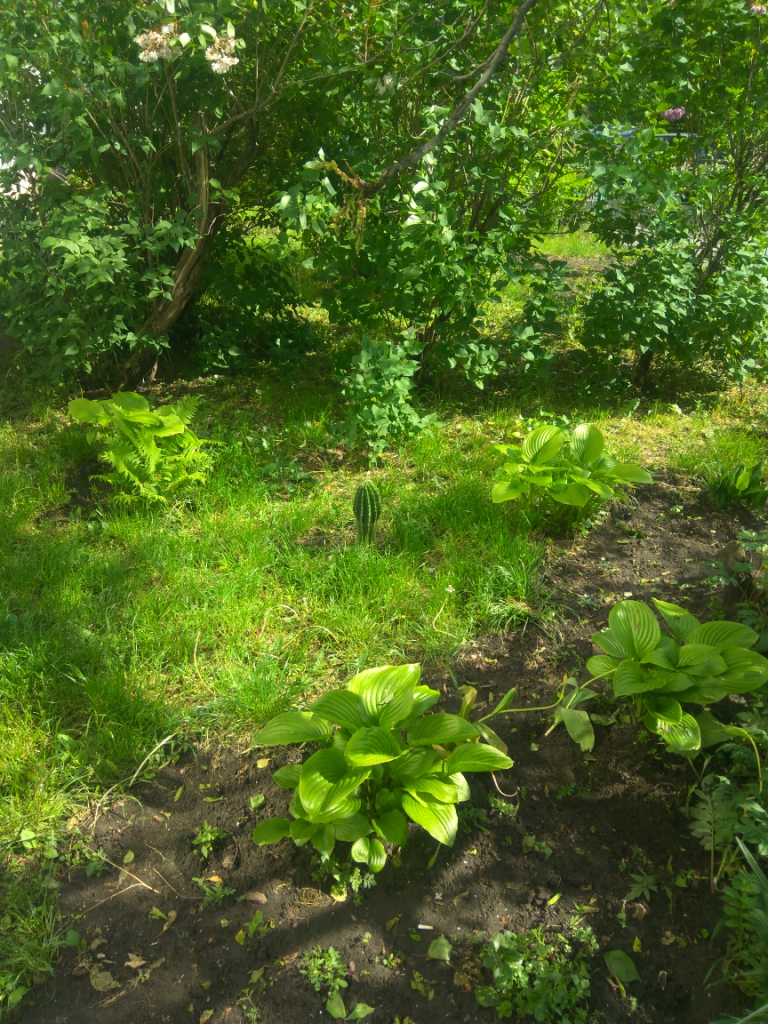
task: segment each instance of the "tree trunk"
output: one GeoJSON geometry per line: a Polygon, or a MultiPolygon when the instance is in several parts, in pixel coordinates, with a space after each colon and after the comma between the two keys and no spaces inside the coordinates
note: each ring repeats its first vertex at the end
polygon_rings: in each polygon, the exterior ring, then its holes
{"type": "Polygon", "coordinates": [[[646,380],[649,372],[654,355],[653,350],[649,349],[639,355],[635,363],[633,374],[633,384],[636,386],[642,386],[646,380]]]}

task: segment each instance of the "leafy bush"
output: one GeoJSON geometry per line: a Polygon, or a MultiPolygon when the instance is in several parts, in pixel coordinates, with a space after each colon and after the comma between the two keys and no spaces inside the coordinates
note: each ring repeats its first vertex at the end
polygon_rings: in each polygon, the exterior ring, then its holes
{"type": "Polygon", "coordinates": [[[690,613],[678,605],[654,599],[654,603],[672,635],[662,634],[657,617],[646,603],[631,600],[619,602],[608,614],[609,628],[593,636],[592,641],[606,653],[590,658],[586,665],[594,678],[612,678],[614,697],[632,697],[647,729],[663,738],[672,752],[689,756],[702,748],[740,734],[743,730],[721,724],[706,710],[696,717],[683,710],[683,703],[705,705],[719,701],[728,695],[755,691],[768,680],[768,659],[749,649],[758,641],[758,633],[741,623],[714,621],[702,624],[690,613]]]}
{"type": "Polygon", "coordinates": [[[200,440],[189,427],[200,400],[190,395],[177,402],[151,410],[147,399],[133,392],[120,392],[108,400],[95,402],[81,397],[69,402],[69,414],[74,420],[94,426],[87,434],[89,442],[95,442],[100,447],[100,458],[112,467],[112,472],[95,476],[115,486],[114,499],[126,503],[142,498],[155,502],[165,502],[185,485],[195,482],[204,482],[210,456],[203,448],[213,442],[200,440]]]}
{"type": "Polygon", "coordinates": [[[763,460],[759,461],[748,469],[744,463],[740,463],[732,470],[728,471],[720,459],[715,457],[713,471],[707,474],[705,480],[705,488],[715,499],[720,509],[739,502],[745,502],[750,508],[762,509],[768,499],[768,490],[763,483],[763,460]]]}
{"type": "Polygon", "coordinates": [[[724,925],[732,932],[727,955],[730,970],[738,972],[740,985],[753,997],[764,1003],[768,1000],[768,879],[749,850],[741,840],[736,839],[747,865],[745,869],[736,874],[723,891],[725,914],[715,933],[724,925]]]}
{"type": "Polygon", "coordinates": [[[257,736],[255,742],[262,745],[287,745],[314,741],[321,747],[302,764],[287,765],[273,774],[276,784],[294,791],[289,810],[294,821],[280,817],[266,819],[256,826],[252,837],[259,846],[291,837],[298,847],[310,842],[325,861],[332,855],[337,840],[352,842],[351,858],[377,873],[385,866],[387,854],[382,840],[401,848],[407,844],[409,818],[445,846],[452,846],[458,830],[456,804],[471,797],[463,772],[504,770],[512,765],[510,757],[481,739],[498,739],[483,723],[471,724],[467,717],[474,700],[464,700],[461,715],[440,713],[423,716],[440,699],[438,691],[419,684],[419,665],[373,667],[354,676],[344,688],[326,693],[313,703],[309,711],[279,713],[257,736]]]}
{"type": "Polygon", "coordinates": [[[542,492],[555,501],[584,511],[590,504],[625,497],[623,486],[653,482],[650,474],[635,464],[621,464],[604,452],[605,444],[601,431],[593,425],[581,424],[568,436],[562,428],[552,425],[543,425],[533,430],[521,445],[498,444],[493,446],[510,460],[504,465],[492,490],[492,501],[498,503],[542,492]],[[568,446],[567,454],[562,453],[567,440],[568,446]]]}
{"type": "Polygon", "coordinates": [[[494,1007],[500,1018],[531,1015],[539,1022],[556,1021],[560,1024],[571,1024],[586,1021],[588,1012],[583,1004],[590,994],[588,959],[599,947],[590,928],[574,928],[571,934],[579,948],[575,951],[565,934],[556,934],[548,941],[543,927],[536,927],[525,933],[501,932],[496,934],[484,949],[483,965],[493,973],[493,984],[475,988],[477,1002],[483,1007],[494,1007]]]}

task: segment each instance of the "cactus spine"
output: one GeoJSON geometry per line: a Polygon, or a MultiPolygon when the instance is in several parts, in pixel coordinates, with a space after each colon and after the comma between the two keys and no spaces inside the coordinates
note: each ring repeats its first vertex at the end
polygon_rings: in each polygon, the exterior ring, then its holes
{"type": "Polygon", "coordinates": [[[353,504],[353,509],[357,525],[357,531],[358,543],[372,543],[375,538],[375,529],[381,510],[381,498],[378,490],[372,482],[366,480],[358,487],[353,504]]]}

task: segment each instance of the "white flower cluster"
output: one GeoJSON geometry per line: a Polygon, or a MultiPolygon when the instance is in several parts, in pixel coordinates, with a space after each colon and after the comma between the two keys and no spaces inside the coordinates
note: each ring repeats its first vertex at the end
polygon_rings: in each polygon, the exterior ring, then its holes
{"type": "Polygon", "coordinates": [[[153,63],[161,59],[171,59],[173,55],[171,50],[170,43],[176,36],[176,30],[174,24],[165,24],[160,31],[152,30],[135,37],[135,41],[139,48],[139,60],[146,63],[153,63]]]}
{"type": "Polygon", "coordinates": [[[217,36],[211,46],[206,49],[205,54],[206,59],[210,62],[212,71],[217,74],[224,75],[235,65],[239,63],[239,59],[234,56],[236,40],[232,38],[226,38],[217,36]]]}

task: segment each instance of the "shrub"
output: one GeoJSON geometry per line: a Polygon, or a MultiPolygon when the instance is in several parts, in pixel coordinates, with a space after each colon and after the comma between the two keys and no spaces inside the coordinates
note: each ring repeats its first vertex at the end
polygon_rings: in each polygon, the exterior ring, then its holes
{"type": "Polygon", "coordinates": [[[351,858],[377,873],[385,866],[387,854],[383,842],[404,848],[408,838],[408,818],[422,827],[441,844],[452,846],[458,829],[456,804],[471,798],[464,771],[499,771],[513,765],[507,754],[480,740],[497,737],[485,726],[467,721],[473,700],[465,700],[460,714],[437,713],[424,717],[440,696],[437,690],[419,684],[419,665],[373,667],[354,676],[344,688],[326,693],[311,705],[310,710],[279,713],[257,736],[255,742],[264,745],[287,745],[312,742],[320,746],[303,764],[290,764],[272,775],[276,784],[294,791],[290,806],[291,820],[281,817],[266,819],[255,828],[252,839],[261,846],[290,837],[298,847],[310,842],[325,861],[331,856],[337,840],[352,842],[351,858]]]}
{"type": "Polygon", "coordinates": [[[578,509],[581,515],[590,505],[616,498],[626,498],[623,486],[653,482],[650,474],[635,464],[622,464],[604,452],[605,444],[601,431],[593,425],[581,424],[568,436],[561,428],[553,425],[543,425],[533,430],[521,445],[498,444],[493,446],[510,460],[504,465],[492,490],[492,502],[499,503],[543,492],[554,501],[578,509]],[[567,440],[567,453],[562,452],[567,440]]]}
{"type": "Polygon", "coordinates": [[[189,427],[199,403],[197,398],[188,396],[176,403],[151,409],[146,398],[132,392],[120,392],[108,400],[95,402],[81,397],[69,403],[69,414],[73,419],[92,426],[87,435],[89,441],[99,445],[101,459],[112,467],[112,471],[95,477],[113,484],[115,500],[126,503],[142,498],[154,502],[165,502],[187,484],[204,481],[210,458],[204,447],[212,442],[199,439],[189,427]]]}

